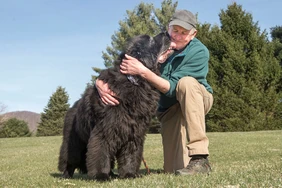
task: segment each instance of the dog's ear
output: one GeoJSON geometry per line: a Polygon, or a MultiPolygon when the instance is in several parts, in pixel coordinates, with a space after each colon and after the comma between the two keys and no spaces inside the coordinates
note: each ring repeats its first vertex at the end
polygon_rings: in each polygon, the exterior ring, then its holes
{"type": "Polygon", "coordinates": [[[163,42],[164,35],[156,36],[157,37],[152,37],[148,35],[139,35],[130,39],[127,43],[125,47],[125,53],[137,59],[142,63],[149,69],[155,72],[159,71],[158,70],[158,64],[157,60],[164,41],[163,42]]]}
{"type": "Polygon", "coordinates": [[[120,54],[114,62],[114,66],[118,66],[118,68],[121,63],[123,58],[125,58],[125,52],[121,52],[120,54]]]}
{"type": "Polygon", "coordinates": [[[147,66],[147,64],[145,60],[149,58],[151,60],[152,53],[153,54],[155,54],[153,46],[154,46],[154,42],[153,38],[148,35],[139,35],[134,37],[130,40],[129,41],[126,46],[126,54],[127,54],[137,59],[141,62],[146,66],[147,66]]]}
{"type": "Polygon", "coordinates": [[[159,50],[158,53],[158,54],[163,52],[167,50],[169,47],[171,42],[170,35],[169,36],[168,32],[162,32],[160,33],[153,38],[155,42],[156,43],[155,48],[159,50]]]}
{"type": "Polygon", "coordinates": [[[126,53],[131,55],[132,56],[136,58],[138,58],[139,54],[141,54],[137,52],[141,52],[145,50],[143,49],[147,49],[150,48],[149,41],[151,41],[151,37],[148,35],[137,35],[129,40],[126,45],[126,50],[125,48],[126,53]]]}
{"type": "Polygon", "coordinates": [[[124,58],[125,58],[125,54],[127,54],[125,52],[121,52],[120,56],[119,56],[121,60],[124,58]]]}

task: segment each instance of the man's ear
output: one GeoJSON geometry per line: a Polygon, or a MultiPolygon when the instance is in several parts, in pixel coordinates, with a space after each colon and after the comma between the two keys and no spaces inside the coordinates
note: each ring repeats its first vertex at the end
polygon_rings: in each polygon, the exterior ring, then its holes
{"type": "Polygon", "coordinates": [[[197,34],[197,30],[196,29],[192,35],[191,39],[195,39],[194,38],[197,34]]]}

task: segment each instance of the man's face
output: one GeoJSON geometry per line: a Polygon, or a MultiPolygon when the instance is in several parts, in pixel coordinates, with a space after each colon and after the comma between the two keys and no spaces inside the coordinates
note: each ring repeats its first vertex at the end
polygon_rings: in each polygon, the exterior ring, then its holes
{"type": "Polygon", "coordinates": [[[195,32],[191,33],[191,30],[187,30],[180,26],[174,25],[170,26],[169,25],[168,32],[171,38],[172,43],[174,43],[173,45],[175,46],[174,49],[179,50],[184,48],[195,36],[197,32],[195,29],[195,32]]]}

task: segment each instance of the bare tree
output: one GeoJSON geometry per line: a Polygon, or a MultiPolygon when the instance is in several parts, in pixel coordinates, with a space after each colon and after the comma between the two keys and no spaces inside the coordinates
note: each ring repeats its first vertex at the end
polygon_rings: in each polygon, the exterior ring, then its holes
{"type": "Polygon", "coordinates": [[[4,113],[7,107],[3,104],[0,102],[0,127],[1,125],[5,119],[4,113]]]}

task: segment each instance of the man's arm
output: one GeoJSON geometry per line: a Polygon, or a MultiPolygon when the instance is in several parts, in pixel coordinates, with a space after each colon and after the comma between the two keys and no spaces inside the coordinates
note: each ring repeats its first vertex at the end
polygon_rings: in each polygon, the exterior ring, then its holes
{"type": "MultiPolygon", "coordinates": [[[[168,92],[170,88],[170,84],[168,81],[157,75],[151,71],[140,62],[136,59],[130,56],[126,55],[126,60],[125,57],[122,61],[122,65],[121,63],[120,68],[121,73],[131,75],[139,75],[145,79],[149,82],[157,89],[161,92],[163,93],[167,93],[168,92]]],[[[108,84],[103,82],[102,80],[97,79],[95,83],[97,89],[102,100],[104,104],[109,105],[118,105],[119,101],[115,98],[113,97],[117,95],[112,91],[109,88],[108,84]]]]}
{"type": "Polygon", "coordinates": [[[103,82],[103,81],[98,79],[95,81],[95,85],[97,89],[101,99],[104,104],[108,105],[112,105],[114,106],[119,104],[119,101],[113,97],[117,95],[112,91],[109,88],[108,84],[103,82]]]}
{"type": "Polygon", "coordinates": [[[134,75],[139,75],[145,79],[149,82],[157,89],[161,92],[164,93],[168,92],[170,88],[170,83],[166,80],[159,76],[154,73],[146,67],[140,62],[137,59],[127,55],[124,56],[127,57],[122,60],[122,64],[120,65],[120,69],[121,73],[125,74],[134,75]]]}

